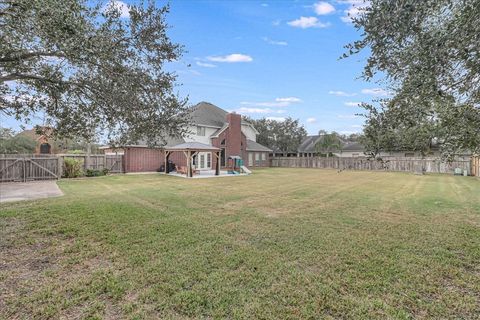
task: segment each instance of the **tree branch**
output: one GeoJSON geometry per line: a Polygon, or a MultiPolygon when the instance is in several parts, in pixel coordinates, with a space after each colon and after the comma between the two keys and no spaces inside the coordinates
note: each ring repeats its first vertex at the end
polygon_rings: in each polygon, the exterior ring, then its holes
{"type": "Polygon", "coordinates": [[[31,74],[12,73],[7,75],[3,76],[0,77],[0,83],[1,83],[9,81],[24,80],[34,80],[43,81],[51,83],[57,83],[57,84],[61,83],[65,83],[65,81],[60,80],[56,80],[35,75],[31,74]]]}
{"type": "Polygon", "coordinates": [[[12,62],[21,60],[25,60],[33,58],[42,56],[47,57],[54,57],[63,58],[66,56],[60,51],[46,52],[40,51],[38,52],[29,52],[11,56],[6,56],[0,57],[0,63],[8,62],[12,62]]]}

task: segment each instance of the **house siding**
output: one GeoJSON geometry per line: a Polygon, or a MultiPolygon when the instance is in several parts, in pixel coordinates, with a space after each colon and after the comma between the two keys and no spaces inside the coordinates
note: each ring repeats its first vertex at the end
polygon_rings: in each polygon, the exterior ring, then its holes
{"type": "Polygon", "coordinates": [[[249,167],[269,167],[270,165],[269,152],[251,151],[247,151],[247,155],[244,159],[243,157],[246,166],[249,167]],[[249,160],[251,156],[252,158],[252,162],[251,164],[249,160]]]}

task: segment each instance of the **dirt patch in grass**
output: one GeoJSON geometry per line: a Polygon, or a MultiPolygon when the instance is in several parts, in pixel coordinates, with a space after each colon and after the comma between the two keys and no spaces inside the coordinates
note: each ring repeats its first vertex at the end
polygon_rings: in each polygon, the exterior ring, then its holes
{"type": "Polygon", "coordinates": [[[1,262],[0,267],[0,309],[5,311],[0,314],[8,319],[25,318],[33,318],[53,312],[60,319],[79,319],[104,312],[105,319],[122,319],[121,309],[110,301],[108,297],[98,300],[72,305],[60,303],[52,308],[50,298],[51,293],[69,296],[76,285],[83,282],[88,285],[92,274],[116,272],[112,262],[100,255],[85,258],[80,254],[78,259],[70,253],[75,246],[75,239],[62,237],[58,235],[38,236],[32,237],[25,228],[26,222],[16,218],[1,218],[2,227],[0,233],[1,262]],[[78,260],[72,263],[72,259],[78,260]]]}

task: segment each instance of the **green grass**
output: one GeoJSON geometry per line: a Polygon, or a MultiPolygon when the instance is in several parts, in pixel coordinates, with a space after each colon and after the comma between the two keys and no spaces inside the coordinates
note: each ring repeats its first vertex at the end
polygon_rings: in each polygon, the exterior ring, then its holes
{"type": "Polygon", "coordinates": [[[480,318],[480,179],[439,175],[416,176],[410,174],[375,172],[344,172],[310,169],[264,169],[246,177],[190,180],[156,175],[126,175],[59,181],[64,197],[0,205],[0,318],[81,318],[132,319],[155,318],[172,319],[205,318],[262,319],[331,318],[381,319],[438,318],[480,318]]]}

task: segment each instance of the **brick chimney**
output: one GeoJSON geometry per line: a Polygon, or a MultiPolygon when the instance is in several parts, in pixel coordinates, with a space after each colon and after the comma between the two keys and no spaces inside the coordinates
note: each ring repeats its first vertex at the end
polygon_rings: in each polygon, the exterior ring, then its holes
{"type": "Polygon", "coordinates": [[[228,132],[226,138],[226,152],[227,156],[242,156],[241,151],[241,143],[242,139],[241,126],[241,115],[240,115],[233,112],[226,115],[226,120],[229,125],[228,132]]]}

